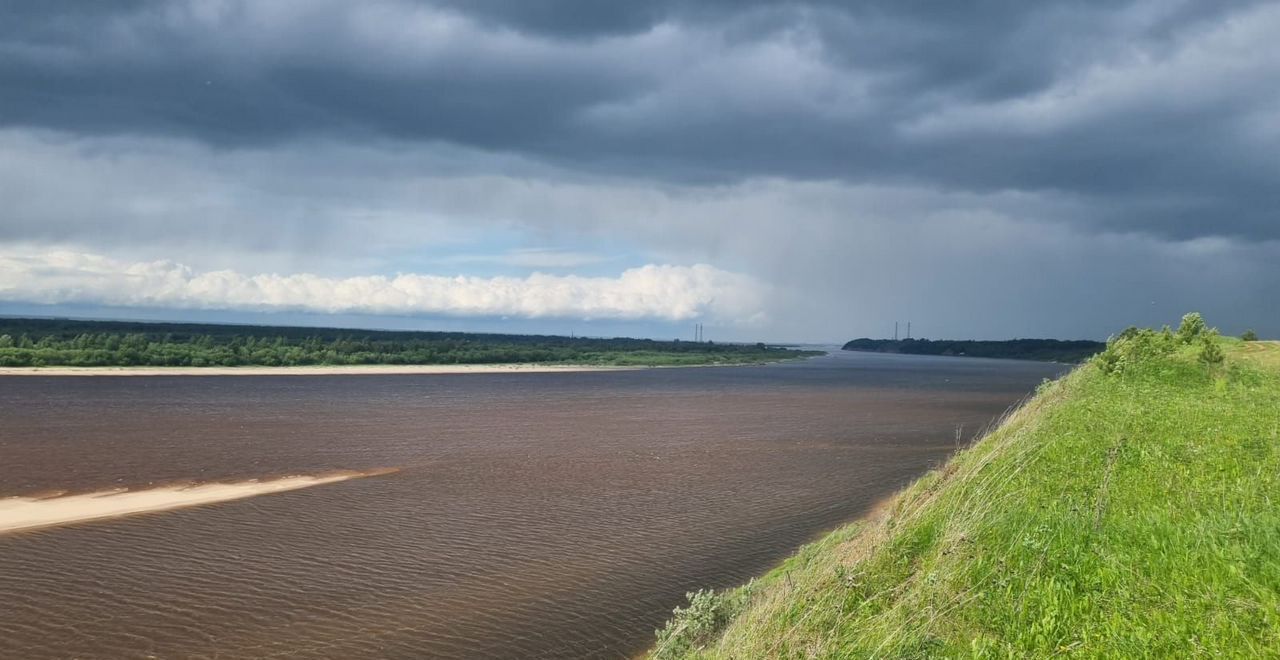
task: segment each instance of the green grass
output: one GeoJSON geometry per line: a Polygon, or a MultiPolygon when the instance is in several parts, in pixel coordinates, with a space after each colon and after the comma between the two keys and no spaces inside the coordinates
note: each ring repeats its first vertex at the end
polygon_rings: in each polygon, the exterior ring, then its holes
{"type": "Polygon", "coordinates": [[[682,631],[687,616],[674,618],[653,652],[658,657],[752,658],[1101,657],[1280,657],[1280,344],[1209,337],[1227,354],[1225,364],[1204,364],[1202,342],[1183,343],[1152,332],[1147,338],[1168,347],[1157,354],[1128,355],[1108,374],[1100,357],[1042,389],[995,431],[885,504],[865,521],[836,530],[754,583],[719,596],[728,608],[716,630],[682,631]]]}

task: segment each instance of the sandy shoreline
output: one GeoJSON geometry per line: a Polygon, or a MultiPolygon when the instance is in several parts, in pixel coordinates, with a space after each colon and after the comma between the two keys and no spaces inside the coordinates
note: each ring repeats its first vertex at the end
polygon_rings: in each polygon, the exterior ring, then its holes
{"type": "Polygon", "coordinates": [[[414,375],[488,373],[532,373],[610,371],[642,369],[648,367],[570,365],[513,364],[462,364],[458,365],[363,365],[274,367],[268,366],[222,367],[153,367],[149,366],[131,367],[0,367],[0,376],[238,376],[287,375],[414,375]]]}
{"type": "Polygon", "coordinates": [[[14,497],[0,498],[0,534],[138,514],[163,511],[247,498],[260,495],[287,491],[359,478],[392,473],[395,469],[338,472],[309,476],[291,476],[265,480],[255,480],[227,483],[213,483],[190,486],[169,486],[137,491],[104,491],[47,498],[31,497],[14,497]]]}

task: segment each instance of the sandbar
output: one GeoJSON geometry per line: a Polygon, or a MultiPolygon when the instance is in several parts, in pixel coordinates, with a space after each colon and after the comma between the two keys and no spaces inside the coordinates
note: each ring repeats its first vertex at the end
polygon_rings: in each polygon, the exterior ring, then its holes
{"type": "Polygon", "coordinates": [[[337,472],[308,476],[289,476],[271,479],[181,486],[169,486],[137,491],[122,490],[104,491],[47,498],[27,497],[0,498],[0,534],[145,513],[149,513],[216,503],[293,490],[354,479],[392,473],[395,469],[337,472]]]}

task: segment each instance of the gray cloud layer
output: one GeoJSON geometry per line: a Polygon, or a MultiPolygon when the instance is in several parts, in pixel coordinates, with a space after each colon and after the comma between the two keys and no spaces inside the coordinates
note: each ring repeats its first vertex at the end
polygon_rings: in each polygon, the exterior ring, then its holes
{"type": "MultiPolygon", "coordinates": [[[[119,0],[93,3],[20,3],[0,9],[0,187],[10,206],[0,218],[0,241],[66,245],[148,261],[202,245],[201,266],[259,272],[235,260],[292,254],[374,269],[388,251],[470,232],[517,228],[549,240],[626,238],[661,259],[744,272],[791,292],[772,303],[780,335],[801,336],[809,321],[854,328],[900,314],[929,315],[947,333],[1098,333],[1193,306],[1280,331],[1280,313],[1266,298],[1280,251],[1280,92],[1279,7],[1273,3],[1136,0],[1129,2],[735,2],[712,0],[620,3],[579,0],[315,1],[119,0]]],[[[289,273],[315,270],[285,255],[289,273]]]]}

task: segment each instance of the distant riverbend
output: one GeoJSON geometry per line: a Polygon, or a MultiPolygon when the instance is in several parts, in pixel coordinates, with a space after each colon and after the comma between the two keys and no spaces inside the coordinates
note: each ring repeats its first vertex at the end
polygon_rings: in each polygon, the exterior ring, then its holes
{"type": "Polygon", "coordinates": [[[639,654],[692,587],[731,587],[763,572],[808,540],[851,519],[936,465],[1061,366],[1043,363],[838,352],[806,360],[729,368],[505,371],[498,368],[464,375],[290,375],[222,377],[72,378],[36,375],[0,378],[0,499],[10,498],[12,531],[0,535],[0,657],[33,660],[75,657],[397,657],[621,657],[639,654]],[[296,475],[331,475],[338,471],[381,476],[319,482],[296,475]],[[18,517],[58,525],[18,530],[18,517]]]}

